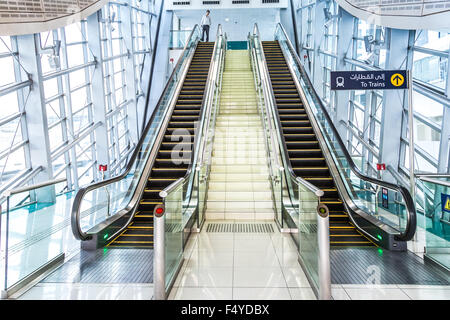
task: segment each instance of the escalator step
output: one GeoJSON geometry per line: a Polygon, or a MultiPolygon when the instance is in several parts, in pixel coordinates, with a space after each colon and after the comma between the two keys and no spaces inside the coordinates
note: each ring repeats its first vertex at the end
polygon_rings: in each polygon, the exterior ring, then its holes
{"type": "Polygon", "coordinates": [[[195,130],[194,125],[199,120],[206,83],[210,66],[212,53],[214,48],[214,42],[200,42],[196,49],[177,100],[162,142],[142,196],[139,202],[137,210],[133,220],[121,234],[108,244],[108,248],[153,248],[153,210],[155,206],[162,203],[159,193],[171,184],[186,174],[191,159],[193,142],[195,130]],[[172,159],[174,154],[180,157],[176,159],[172,159]]]}

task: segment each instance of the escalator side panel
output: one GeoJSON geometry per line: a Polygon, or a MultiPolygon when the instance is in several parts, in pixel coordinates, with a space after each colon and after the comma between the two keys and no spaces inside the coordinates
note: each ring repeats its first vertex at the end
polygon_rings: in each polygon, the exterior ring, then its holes
{"type": "Polygon", "coordinates": [[[283,135],[287,148],[290,163],[295,174],[324,191],[324,195],[320,200],[325,204],[330,208],[330,245],[334,247],[345,246],[374,246],[373,242],[360,233],[351,222],[333,179],[306,111],[280,47],[278,41],[263,41],[262,44],[275,98],[283,135]]]}
{"type": "Polygon", "coordinates": [[[142,197],[140,201],[135,215],[132,221],[125,230],[110,242],[107,246],[111,248],[117,247],[146,248],[153,248],[153,210],[155,206],[163,203],[159,193],[169,185],[185,175],[188,169],[193,149],[195,124],[200,120],[200,113],[214,46],[214,42],[199,42],[193,57],[174,109],[151,171],[142,197]],[[173,161],[172,154],[175,147],[184,151],[177,154],[177,161],[173,161]]]}

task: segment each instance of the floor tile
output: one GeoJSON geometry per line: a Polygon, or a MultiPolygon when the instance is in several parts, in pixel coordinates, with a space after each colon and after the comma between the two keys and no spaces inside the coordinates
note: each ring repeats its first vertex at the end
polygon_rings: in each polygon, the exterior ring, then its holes
{"type": "Polygon", "coordinates": [[[282,271],[280,267],[257,267],[253,268],[245,267],[234,267],[234,273],[233,286],[236,287],[287,287],[282,271]]]}
{"type": "Polygon", "coordinates": [[[116,299],[119,300],[151,300],[153,297],[153,285],[141,285],[131,284],[127,286],[120,292],[120,293],[116,299]]]}
{"type": "Polygon", "coordinates": [[[279,267],[279,263],[277,258],[276,258],[274,249],[270,247],[264,249],[256,251],[238,251],[234,253],[234,266],[237,267],[279,267]]]}
{"type": "Polygon", "coordinates": [[[447,287],[447,289],[433,288],[411,288],[407,289],[405,288],[401,289],[407,296],[414,300],[450,300],[450,287],[447,287]]]}
{"type": "Polygon", "coordinates": [[[291,297],[288,288],[233,288],[233,300],[291,300],[291,297]]]}
{"type": "Polygon", "coordinates": [[[232,288],[213,288],[203,287],[199,288],[185,287],[179,287],[175,295],[175,300],[232,300],[232,288]]]}
{"type": "Polygon", "coordinates": [[[198,287],[232,287],[233,268],[231,267],[226,268],[210,267],[186,267],[183,274],[177,278],[179,278],[175,286],[198,287]]]}
{"type": "Polygon", "coordinates": [[[123,290],[126,285],[120,287],[118,286],[106,286],[91,284],[60,284],[51,283],[47,284],[40,284],[32,288],[18,298],[21,300],[112,300],[116,299],[123,290]]]}
{"type": "Polygon", "coordinates": [[[308,280],[302,268],[298,265],[299,266],[291,267],[282,267],[282,270],[288,287],[310,287],[309,281],[308,280]]]}
{"type": "Polygon", "coordinates": [[[233,252],[229,251],[225,252],[218,250],[214,250],[209,251],[194,251],[189,259],[187,263],[187,267],[233,267],[233,252]]]}
{"type": "Polygon", "coordinates": [[[349,296],[345,290],[346,289],[340,288],[333,288],[331,289],[332,293],[332,296],[334,300],[351,300],[349,296]]]}
{"type": "Polygon", "coordinates": [[[353,300],[410,300],[410,297],[403,292],[402,289],[396,288],[378,288],[375,287],[371,288],[344,288],[350,298],[353,300]]]}
{"type": "Polygon", "coordinates": [[[292,300],[317,300],[317,299],[312,289],[310,288],[289,288],[289,290],[291,297],[292,300]]]}

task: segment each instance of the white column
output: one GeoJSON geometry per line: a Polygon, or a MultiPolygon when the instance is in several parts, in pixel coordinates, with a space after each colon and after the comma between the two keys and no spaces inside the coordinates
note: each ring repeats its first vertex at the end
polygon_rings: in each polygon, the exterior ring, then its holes
{"type": "MultiPolygon", "coordinates": [[[[26,70],[31,74],[33,84],[25,106],[26,118],[29,135],[29,144],[31,168],[43,167],[43,171],[38,174],[33,180],[34,183],[44,182],[53,178],[53,173],[50,152],[50,140],[48,132],[48,125],[42,74],[42,69],[39,51],[40,41],[38,33],[25,35],[17,36],[17,44],[21,63],[26,70]]],[[[51,202],[55,201],[55,195],[54,186],[43,190],[39,189],[36,193],[37,199],[41,202],[51,202]]],[[[23,78],[28,77],[23,73],[23,78]]]]}
{"type": "MultiPolygon", "coordinates": [[[[99,164],[110,164],[106,121],[105,98],[103,63],[101,51],[101,40],[99,20],[101,16],[101,12],[99,10],[97,13],[92,15],[87,18],[88,46],[95,57],[97,61],[92,77],[92,93],[93,113],[94,123],[102,122],[102,126],[100,126],[95,130],[96,148],[96,157],[99,164]]],[[[109,174],[108,170],[105,174],[106,178],[109,174]]]]}
{"type": "MultiPolygon", "coordinates": [[[[401,141],[401,127],[402,120],[406,121],[403,117],[403,113],[404,99],[407,98],[407,93],[403,91],[393,90],[385,90],[383,100],[383,109],[381,119],[380,148],[380,162],[390,165],[395,169],[398,169],[401,141]]],[[[386,69],[406,69],[408,62],[404,62],[408,52],[408,48],[409,30],[391,29],[390,38],[385,39],[389,46],[387,49],[388,54],[386,58],[386,69]]],[[[390,174],[384,176],[389,179],[390,174]]]]}

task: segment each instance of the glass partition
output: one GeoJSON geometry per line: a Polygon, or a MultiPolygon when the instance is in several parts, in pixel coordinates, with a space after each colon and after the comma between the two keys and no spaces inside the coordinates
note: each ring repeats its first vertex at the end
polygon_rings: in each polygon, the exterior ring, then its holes
{"type": "Polygon", "coordinates": [[[183,252],[183,197],[183,190],[184,184],[180,184],[172,190],[165,199],[165,213],[163,217],[164,218],[165,232],[165,269],[166,291],[170,284],[174,276],[175,276],[182,258],[183,252]]]}
{"type": "Polygon", "coordinates": [[[282,163],[279,138],[276,132],[276,124],[270,111],[272,101],[267,90],[264,90],[264,85],[268,85],[264,73],[264,64],[261,59],[262,55],[262,48],[259,40],[259,35],[254,35],[249,37],[249,41],[248,48],[250,52],[251,62],[254,77],[255,87],[257,92],[258,106],[264,130],[264,141],[269,161],[269,170],[273,202],[275,210],[275,218],[281,228],[284,226],[284,222],[282,212],[283,187],[285,184],[282,173],[282,163]]]}
{"type": "Polygon", "coordinates": [[[266,146],[269,156],[269,164],[272,180],[272,187],[274,204],[276,208],[276,218],[282,229],[284,226],[283,211],[290,216],[299,234],[292,236],[296,241],[304,269],[313,287],[317,293],[321,292],[319,277],[319,245],[323,251],[330,243],[319,243],[318,232],[318,218],[317,209],[320,202],[320,196],[323,192],[294,174],[288,158],[285,152],[286,148],[281,133],[282,131],[276,117],[276,108],[270,82],[267,77],[268,72],[265,63],[264,55],[256,26],[255,31],[249,39],[250,48],[254,65],[255,80],[260,101],[260,110],[264,127],[266,146]]]}
{"type": "Polygon", "coordinates": [[[299,184],[298,187],[298,197],[299,201],[298,210],[298,219],[296,220],[298,229],[298,242],[299,251],[305,270],[312,281],[315,288],[319,291],[319,276],[318,272],[319,268],[318,264],[319,262],[319,252],[318,229],[318,221],[317,206],[321,199],[303,185],[299,184]]]}
{"type": "MultiPolygon", "coordinates": [[[[79,204],[80,218],[95,211],[95,215],[90,215],[89,218],[81,218],[80,221],[81,232],[85,232],[112,216],[127,208],[133,196],[157,137],[166,116],[169,111],[169,107],[176,97],[176,91],[182,76],[189,64],[190,58],[193,54],[200,36],[199,28],[195,28],[193,31],[185,50],[181,56],[177,65],[176,65],[163,93],[154,111],[151,119],[137,147],[137,157],[123,178],[100,187],[93,185],[88,188],[79,204]]],[[[114,237],[113,233],[109,238],[114,237]]]]}
{"type": "Polygon", "coordinates": [[[172,49],[183,49],[187,42],[189,38],[189,36],[192,31],[193,30],[173,30],[171,31],[170,32],[170,37],[169,48],[172,49]]]}
{"type": "Polygon", "coordinates": [[[188,186],[185,197],[190,209],[188,212],[184,207],[185,222],[196,209],[197,211],[197,223],[196,227],[200,228],[205,218],[204,214],[206,207],[207,189],[212,156],[211,158],[215,129],[215,123],[219,108],[220,102],[220,92],[224,63],[226,44],[226,38],[221,32],[221,28],[219,25],[218,34],[219,34],[211,62],[211,80],[206,90],[204,102],[206,110],[202,115],[196,139],[196,144],[194,152],[194,161],[191,167],[196,169],[191,171],[189,181],[186,185],[188,186]],[[188,191],[190,186],[192,186],[192,192],[188,191]]]}
{"type": "Polygon", "coordinates": [[[419,206],[418,202],[417,207],[422,207],[424,216],[422,220],[424,225],[420,225],[425,229],[426,251],[426,256],[448,269],[450,269],[450,206],[449,202],[450,196],[450,176],[431,176],[429,177],[420,177],[416,180],[418,184],[418,188],[422,190],[421,196],[422,200],[419,206]]]}
{"type": "Polygon", "coordinates": [[[207,179],[211,163],[209,154],[214,132],[214,127],[219,101],[221,81],[221,77],[225,54],[226,42],[219,26],[218,36],[216,42],[213,53],[204,96],[203,101],[201,119],[195,133],[195,138],[192,162],[186,175],[175,182],[162,191],[165,210],[165,250],[166,254],[165,273],[166,289],[170,286],[181,262],[183,254],[183,232],[187,223],[195,212],[198,214],[196,227],[200,227],[203,221],[207,189],[207,179]]]}
{"type": "Polygon", "coordinates": [[[56,194],[54,190],[60,190],[66,183],[66,179],[61,179],[56,183],[30,189],[26,187],[24,192],[17,188],[17,192],[8,196],[0,211],[0,249],[1,269],[0,280],[1,290],[5,292],[49,263],[54,260],[63,258],[67,248],[68,244],[64,236],[70,226],[67,220],[70,215],[70,208],[73,193],[56,194]]]}
{"type": "Polygon", "coordinates": [[[408,225],[408,213],[403,195],[396,186],[386,187],[376,183],[361,179],[352,168],[353,163],[348,163],[343,147],[339,142],[339,138],[333,129],[330,120],[324,110],[312,86],[302,68],[283,29],[278,25],[275,35],[275,39],[279,42],[280,46],[285,54],[288,65],[292,66],[293,76],[298,80],[307,101],[307,105],[314,116],[317,124],[335,164],[349,196],[355,205],[366,213],[395,229],[400,233],[405,233],[408,225]]]}

